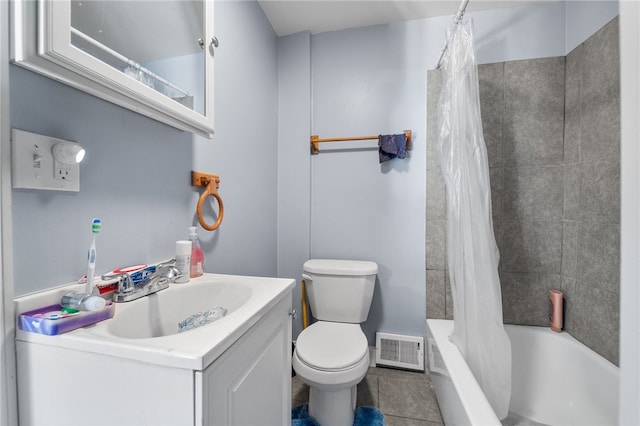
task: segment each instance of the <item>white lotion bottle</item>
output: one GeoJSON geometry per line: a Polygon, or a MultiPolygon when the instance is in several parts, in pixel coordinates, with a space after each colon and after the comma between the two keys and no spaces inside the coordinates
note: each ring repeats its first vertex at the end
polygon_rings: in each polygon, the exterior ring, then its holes
{"type": "Polygon", "coordinates": [[[191,256],[192,246],[192,242],[187,240],[181,240],[176,242],[176,267],[179,271],[180,275],[175,281],[175,283],[186,283],[190,281],[191,256]]]}

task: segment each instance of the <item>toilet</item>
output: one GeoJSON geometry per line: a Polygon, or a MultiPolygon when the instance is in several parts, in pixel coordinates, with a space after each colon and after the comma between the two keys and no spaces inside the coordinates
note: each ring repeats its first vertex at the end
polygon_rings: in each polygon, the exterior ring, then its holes
{"type": "Polygon", "coordinates": [[[374,291],[375,279],[378,269],[377,264],[369,261],[337,260],[328,259],[312,259],[305,262],[303,268],[308,298],[312,314],[317,321],[302,331],[297,338],[292,361],[294,370],[303,382],[309,385],[309,415],[317,420],[321,426],[353,426],[357,385],[366,375],[369,365],[369,354],[368,341],[359,324],[367,320],[374,291]]]}

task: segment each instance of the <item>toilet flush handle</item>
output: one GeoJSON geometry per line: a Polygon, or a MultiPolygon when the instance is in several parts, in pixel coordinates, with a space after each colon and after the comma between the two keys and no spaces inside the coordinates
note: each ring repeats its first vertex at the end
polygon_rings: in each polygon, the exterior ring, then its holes
{"type": "Polygon", "coordinates": [[[306,280],[311,281],[313,280],[311,276],[308,275],[303,273],[302,276],[303,279],[306,280]]]}

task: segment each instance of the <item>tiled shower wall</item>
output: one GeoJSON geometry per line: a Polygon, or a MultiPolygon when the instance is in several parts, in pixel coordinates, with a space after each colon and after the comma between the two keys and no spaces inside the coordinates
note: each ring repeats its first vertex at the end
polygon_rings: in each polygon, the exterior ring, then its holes
{"type": "MultiPolygon", "coordinates": [[[[501,280],[504,323],[546,326],[548,322],[548,294],[550,289],[562,289],[565,294],[565,330],[612,362],[618,364],[619,316],[619,230],[620,199],[618,19],[616,18],[566,56],[482,65],[478,67],[482,121],[490,168],[494,231],[501,255],[499,270],[501,280]]],[[[427,317],[432,318],[453,318],[453,312],[446,268],[445,194],[437,156],[437,100],[441,84],[439,71],[430,71],[428,77],[427,220],[427,317]]]]}

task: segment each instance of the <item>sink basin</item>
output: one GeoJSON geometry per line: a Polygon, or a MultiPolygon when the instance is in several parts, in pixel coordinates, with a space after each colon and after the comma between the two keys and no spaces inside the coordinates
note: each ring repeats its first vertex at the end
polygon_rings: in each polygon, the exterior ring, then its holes
{"type": "MultiPolygon", "coordinates": [[[[227,310],[226,316],[216,321],[225,321],[238,309],[250,300],[252,293],[252,288],[241,283],[217,282],[204,282],[198,285],[192,285],[186,284],[182,286],[175,285],[171,288],[151,295],[141,299],[135,304],[122,304],[116,316],[108,323],[107,328],[111,335],[124,338],[151,338],[167,336],[178,333],[178,324],[190,316],[199,312],[205,312],[217,307],[222,307],[227,310]]],[[[202,326],[210,326],[212,323],[202,326]]],[[[187,333],[192,330],[182,332],[187,333]]]]}
{"type": "MultiPolygon", "coordinates": [[[[213,274],[207,273],[184,284],[173,284],[168,288],[159,292],[130,302],[116,303],[114,317],[89,326],[54,336],[49,336],[16,329],[16,339],[20,341],[53,346],[128,360],[200,371],[209,365],[282,300],[290,297],[295,280],[276,278],[213,274]],[[219,306],[228,310],[225,316],[208,324],[178,333],[178,323],[194,314],[211,310],[219,306]]],[[[54,304],[68,291],[81,291],[85,284],[74,284],[15,299],[16,312],[23,312],[54,304]]]]}

